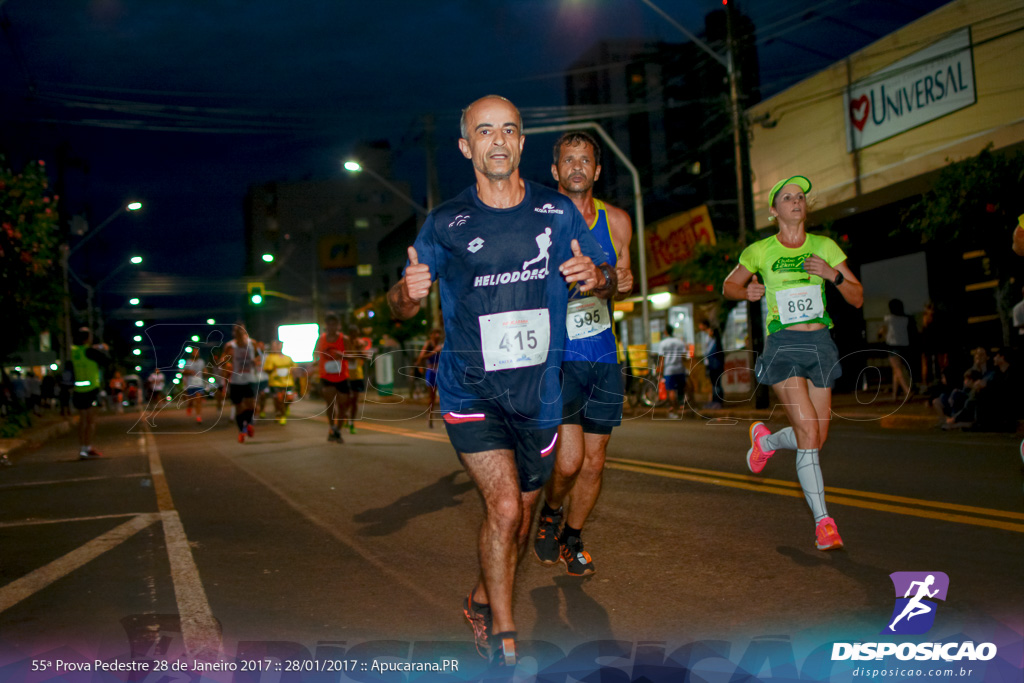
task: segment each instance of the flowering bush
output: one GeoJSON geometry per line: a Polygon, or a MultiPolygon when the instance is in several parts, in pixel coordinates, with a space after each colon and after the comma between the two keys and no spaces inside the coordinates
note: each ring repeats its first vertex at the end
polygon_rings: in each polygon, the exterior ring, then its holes
{"type": "Polygon", "coordinates": [[[56,197],[47,193],[48,182],[43,161],[29,163],[20,173],[14,173],[0,154],[0,320],[4,320],[4,334],[0,336],[0,359],[25,346],[29,338],[43,330],[59,330],[62,283],[59,255],[60,238],[56,197]]]}

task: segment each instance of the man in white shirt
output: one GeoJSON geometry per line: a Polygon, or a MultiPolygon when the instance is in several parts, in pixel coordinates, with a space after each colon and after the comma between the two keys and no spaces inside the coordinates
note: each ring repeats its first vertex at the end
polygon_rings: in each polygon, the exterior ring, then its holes
{"type": "MultiPolygon", "coordinates": [[[[687,345],[680,339],[671,334],[659,343],[658,350],[659,357],[655,375],[664,378],[670,406],[668,415],[669,419],[679,419],[682,415],[679,405],[679,395],[682,391],[684,397],[688,375],[686,363],[688,351],[687,345]]],[[[673,332],[678,329],[674,327],[673,332]]]]}
{"type": "MultiPolygon", "coordinates": [[[[1012,346],[1019,349],[1024,343],[1024,298],[1022,301],[1016,304],[1012,310],[1012,321],[1015,332],[1012,336],[1012,346]]],[[[1024,295],[1024,289],[1022,289],[1022,295],[1024,295]]]]}

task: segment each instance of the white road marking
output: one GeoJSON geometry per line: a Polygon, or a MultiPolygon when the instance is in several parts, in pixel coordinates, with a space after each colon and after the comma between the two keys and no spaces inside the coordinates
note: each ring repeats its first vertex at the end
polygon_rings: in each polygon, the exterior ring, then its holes
{"type": "Polygon", "coordinates": [[[143,422],[143,434],[139,439],[141,449],[147,456],[162,521],[185,649],[191,656],[202,659],[217,658],[223,649],[222,635],[218,624],[212,613],[183,525],[173,503],[160,458],[155,439],[147,424],[143,422]]]}
{"type": "Polygon", "coordinates": [[[0,588],[0,613],[48,586],[86,564],[107,551],[121,544],[132,536],[160,519],[160,515],[151,513],[138,515],[52,562],[0,588]]]}
{"type": "Polygon", "coordinates": [[[53,519],[27,519],[19,521],[5,522],[0,522],[0,528],[8,528],[39,525],[98,520],[103,519],[113,519],[127,517],[132,517],[151,513],[136,513],[119,513],[113,514],[82,517],[53,519]]]}

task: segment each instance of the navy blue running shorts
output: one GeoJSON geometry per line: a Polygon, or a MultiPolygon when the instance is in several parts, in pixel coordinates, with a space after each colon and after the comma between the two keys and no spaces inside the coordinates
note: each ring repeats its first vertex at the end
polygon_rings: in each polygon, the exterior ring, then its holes
{"type": "Polygon", "coordinates": [[[809,331],[797,331],[785,329],[769,334],[765,343],[764,352],[755,362],[755,377],[760,384],[774,385],[783,382],[793,376],[804,377],[820,388],[833,388],[836,379],[842,375],[837,349],[827,327],[819,330],[809,331]]]}
{"type": "Polygon", "coordinates": [[[585,433],[602,434],[610,434],[613,428],[621,424],[623,401],[623,383],[620,365],[616,363],[592,363],[588,361],[563,361],[562,367],[563,379],[562,385],[563,413],[562,424],[581,425],[585,433]]]}
{"type": "Polygon", "coordinates": [[[232,404],[237,405],[241,404],[244,400],[256,397],[256,383],[229,383],[229,398],[232,404]]]}
{"type": "Polygon", "coordinates": [[[499,449],[513,451],[519,478],[520,490],[524,492],[534,491],[543,487],[553,470],[557,437],[557,427],[539,428],[531,427],[529,422],[509,418],[501,406],[491,401],[479,401],[457,412],[453,411],[444,414],[445,425],[449,438],[461,461],[465,455],[499,449]]]}

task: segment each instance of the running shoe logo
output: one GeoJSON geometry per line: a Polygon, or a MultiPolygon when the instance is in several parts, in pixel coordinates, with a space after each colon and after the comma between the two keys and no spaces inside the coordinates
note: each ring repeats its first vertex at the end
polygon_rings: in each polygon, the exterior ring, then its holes
{"type": "Polygon", "coordinates": [[[457,215],[453,221],[449,223],[449,228],[454,228],[461,227],[466,224],[471,215],[463,215],[459,214],[461,215],[457,215]]]}
{"type": "Polygon", "coordinates": [[[949,576],[943,572],[931,571],[929,572],[895,572],[889,575],[895,590],[895,605],[889,625],[879,633],[890,634],[916,635],[925,633],[932,628],[937,610],[936,600],[946,600],[949,583],[949,576]]]}
{"type": "Polygon", "coordinates": [[[484,244],[484,240],[479,237],[477,237],[468,244],[467,248],[471,253],[475,253],[482,249],[484,244]]]}

